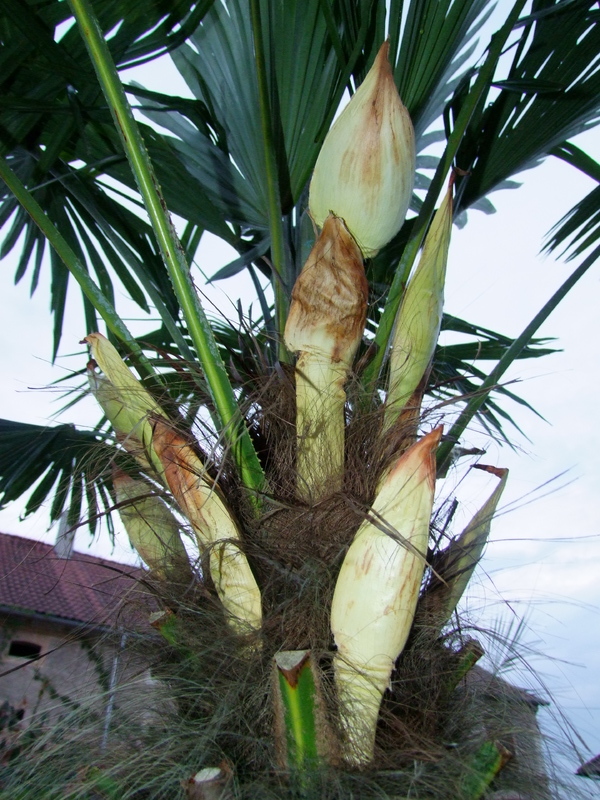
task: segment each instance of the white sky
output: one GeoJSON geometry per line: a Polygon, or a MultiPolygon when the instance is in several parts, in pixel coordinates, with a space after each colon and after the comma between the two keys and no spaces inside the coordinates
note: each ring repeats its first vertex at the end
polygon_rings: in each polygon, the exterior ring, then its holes
{"type": "MultiPolygon", "coordinates": [[[[544,655],[530,659],[552,691],[554,706],[561,706],[591,748],[581,752],[585,759],[600,751],[600,580],[600,514],[598,500],[600,439],[596,419],[599,388],[597,334],[600,262],[584,277],[541,330],[541,335],[556,336],[563,353],[515,365],[509,377],[522,380],[515,389],[547,419],[546,423],[524,409],[514,408],[515,416],[531,441],[515,433],[518,452],[493,444],[482,461],[512,470],[499,516],[493,524],[491,544],[470,595],[468,610],[487,626],[502,618],[504,626],[524,615],[530,626],[524,638],[544,655]]],[[[542,239],[551,226],[592,187],[592,182],[555,158],[521,176],[525,186],[515,191],[502,191],[491,197],[499,212],[491,217],[473,211],[465,230],[454,230],[448,269],[445,311],[509,335],[517,335],[579,262],[567,264],[538,255],[542,239]]],[[[56,390],[45,388],[55,377],[85,365],[86,355],[78,343],[84,333],[78,297],[70,302],[60,358],[51,368],[51,327],[47,270],[33,299],[28,298],[28,277],[13,287],[14,259],[6,259],[0,267],[0,300],[2,311],[0,354],[3,388],[0,398],[0,417],[41,424],[48,422],[60,405],[56,390]]],[[[0,511],[0,530],[51,541],[55,533],[46,534],[47,513],[19,522],[20,506],[0,511]]],[[[464,519],[482,503],[492,486],[481,473],[471,472],[458,491],[465,504],[464,519]]],[[[230,258],[228,248],[213,241],[205,243],[199,261],[209,275],[230,258]]],[[[60,420],[91,425],[99,418],[91,400],[74,409],[60,420]]],[[[238,277],[211,295],[226,314],[232,309],[225,292],[240,293],[238,277]]],[[[160,70],[143,81],[156,90],[181,91],[160,70]]],[[[600,137],[593,131],[578,139],[578,145],[600,159],[600,137]]],[[[122,561],[132,557],[121,536],[111,556],[122,561]]],[[[90,540],[84,528],[77,535],[77,549],[86,549],[90,540]]],[[[92,551],[107,555],[106,540],[94,543],[92,551]]],[[[454,479],[451,475],[440,490],[447,493],[454,479]]],[[[524,682],[522,672],[512,680],[524,682]]]]}
{"type": "MultiPolygon", "coordinates": [[[[600,510],[597,502],[600,473],[597,456],[600,440],[596,420],[599,352],[596,331],[600,293],[600,262],[586,274],[541,329],[540,335],[555,336],[562,353],[514,365],[508,376],[522,380],[514,389],[545,417],[546,422],[519,408],[514,415],[531,441],[517,435],[518,452],[492,446],[482,460],[512,470],[498,516],[492,527],[493,539],[479,573],[480,587],[472,586],[470,607],[476,617],[485,602],[484,618],[526,616],[530,627],[525,637],[544,657],[530,659],[550,688],[555,706],[561,705],[595,754],[600,751],[600,638],[597,633],[600,622],[600,510]],[[566,471],[560,478],[535,491],[566,471]]],[[[581,260],[569,264],[538,255],[542,237],[557,220],[592,187],[591,181],[553,158],[539,168],[523,174],[524,185],[520,190],[499,192],[491,197],[499,212],[489,217],[474,213],[465,229],[454,233],[448,272],[446,311],[507,334],[517,335],[581,260]]],[[[600,140],[596,131],[579,138],[579,145],[598,158],[600,154],[600,140]]],[[[482,483],[482,477],[471,475],[469,481],[482,483]]],[[[481,501],[471,494],[473,508],[481,501]]],[[[539,717],[547,718],[550,712],[542,710],[539,717]]],[[[467,485],[461,491],[468,496],[467,485]]]]}

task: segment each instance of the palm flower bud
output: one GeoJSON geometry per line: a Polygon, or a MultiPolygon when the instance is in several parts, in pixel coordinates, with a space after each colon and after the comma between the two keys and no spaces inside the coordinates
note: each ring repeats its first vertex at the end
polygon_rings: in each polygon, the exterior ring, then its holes
{"type": "Polygon", "coordinates": [[[443,429],[439,427],[409,448],[381,481],[371,511],[371,518],[362,523],[343,561],[335,587],[331,611],[331,625],[337,649],[334,659],[335,678],[347,748],[346,759],[357,764],[367,764],[373,757],[375,734],[382,696],[389,684],[392,668],[404,646],[412,625],[425,563],[435,484],[435,452],[443,429]]]}
{"type": "Polygon", "coordinates": [[[447,259],[450,242],[452,222],[452,181],[445,197],[434,217],[426,237],[418,267],[409,281],[400,307],[392,340],[390,359],[389,384],[386,405],[385,429],[393,424],[419,385],[430,365],[438,339],[442,320],[447,259]]]}
{"type": "Polygon", "coordinates": [[[192,525],[201,553],[208,553],[210,574],[220,599],[234,628],[242,633],[260,629],[262,623],[261,594],[246,557],[242,550],[239,531],[216,486],[212,484],[203,464],[185,438],[168,423],[159,418],[154,421],[154,449],[163,466],[165,479],[180,509],[192,525]]]}
{"type": "Polygon", "coordinates": [[[141,420],[136,414],[130,411],[121,398],[118,391],[107,378],[97,373],[93,367],[94,361],[88,364],[88,379],[91,391],[112,427],[117,439],[130,454],[134,456],[145,472],[152,472],[152,468],[145,454],[145,450],[142,440],[142,431],[145,417],[141,420]]]}
{"type": "Polygon", "coordinates": [[[160,579],[170,578],[185,582],[191,582],[192,576],[188,557],[181,538],[179,523],[162,499],[152,492],[152,487],[144,481],[135,479],[115,467],[113,473],[113,485],[120,516],[131,544],[148,567],[154,576],[160,579]]]}
{"type": "Polygon", "coordinates": [[[344,386],[364,330],[368,295],[368,288],[360,250],[341,219],[330,214],[292,290],[292,300],[284,335],[286,346],[299,355],[296,367],[297,435],[298,446],[297,459],[298,489],[301,495],[314,500],[341,487],[344,463],[345,395],[344,386]]]}
{"type": "Polygon", "coordinates": [[[419,614],[423,613],[428,625],[435,625],[441,629],[450,619],[463,595],[482,556],[489,537],[492,520],[508,479],[508,469],[476,464],[477,469],[482,469],[495,475],[499,480],[495,489],[458,537],[454,539],[438,557],[433,565],[435,571],[419,603],[419,614]]]}
{"type": "Polygon", "coordinates": [[[236,524],[216,488],[207,476],[205,467],[185,438],[174,430],[166,414],[130,371],[110,342],[98,332],[86,337],[92,356],[102,370],[109,384],[101,387],[100,398],[106,413],[126,446],[143,445],[143,455],[138,461],[146,457],[160,478],[170,489],[179,507],[191,523],[202,552],[209,550],[210,571],[217,591],[234,627],[241,631],[260,628],[262,616],[260,592],[245,556],[238,544],[240,537],[236,524]]]}
{"type": "Polygon", "coordinates": [[[367,76],[326,136],[317,160],[310,186],[309,207],[312,218],[321,227],[330,212],[340,216],[358,243],[364,256],[371,257],[395,236],[402,226],[412,195],[415,170],[415,151],[414,132],[409,115],[398,94],[388,57],[389,43],[384,42],[367,76]]]}
{"type": "Polygon", "coordinates": [[[133,374],[124,362],[116,349],[105,336],[99,333],[91,333],[84,340],[89,346],[92,357],[104,374],[104,379],[89,370],[89,378],[92,390],[123,446],[136,457],[139,463],[146,469],[149,461],[160,476],[162,468],[153,451],[152,444],[153,435],[150,417],[160,416],[167,417],[157,402],[133,374]]]}

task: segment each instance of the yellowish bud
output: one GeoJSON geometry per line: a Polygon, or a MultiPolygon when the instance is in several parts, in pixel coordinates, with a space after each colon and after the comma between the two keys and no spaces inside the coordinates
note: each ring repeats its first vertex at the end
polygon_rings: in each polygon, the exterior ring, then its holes
{"type": "Polygon", "coordinates": [[[208,551],[210,571],[216,590],[234,628],[241,633],[260,629],[262,621],[261,594],[241,545],[239,530],[217,487],[212,484],[204,466],[186,439],[167,422],[157,418],[154,422],[154,449],[163,466],[165,479],[180,508],[192,525],[202,554],[208,551]]]}
{"type": "Polygon", "coordinates": [[[152,473],[152,469],[146,455],[147,447],[151,434],[150,427],[146,432],[146,447],[142,441],[144,425],[147,421],[145,416],[140,419],[139,412],[132,412],[125,404],[117,390],[109,380],[96,372],[92,361],[88,366],[88,380],[92,393],[102,409],[112,427],[117,439],[129,453],[135,457],[138,462],[146,472],[152,473]]]}
{"type": "Polygon", "coordinates": [[[92,357],[104,374],[103,378],[90,369],[88,373],[91,389],[124,447],[135,456],[145,470],[150,462],[160,477],[162,468],[153,451],[151,417],[167,416],[156,401],[129,369],[115,348],[106,337],[99,333],[91,333],[84,340],[89,346],[92,357]]]}
{"type": "Polygon", "coordinates": [[[403,224],[412,194],[415,170],[415,149],[414,132],[410,117],[399,96],[388,57],[389,43],[384,42],[367,76],[326,136],[316,163],[310,186],[309,207],[312,218],[318,226],[322,226],[330,212],[342,218],[359,245],[364,256],[371,257],[394,237],[403,224]]]}
{"type": "Polygon", "coordinates": [[[329,214],[292,292],[292,300],[284,336],[286,345],[291,351],[299,353],[296,370],[297,439],[298,443],[297,461],[298,491],[306,499],[314,501],[327,494],[341,489],[344,463],[345,399],[344,386],[364,330],[368,296],[368,287],[360,250],[341,219],[329,214]]]}
{"type": "Polygon", "coordinates": [[[188,557],[180,535],[179,523],[162,499],[152,492],[150,485],[140,480],[134,479],[116,467],[113,472],[113,484],[121,518],[131,544],[152,572],[154,576],[163,579],[168,577],[187,582],[193,580],[188,557]]]}
{"type": "Polygon", "coordinates": [[[130,371],[110,342],[98,332],[86,337],[92,356],[105,375],[104,382],[92,374],[92,389],[100,394],[99,400],[125,446],[133,452],[144,466],[150,461],[161,480],[167,485],[180,508],[192,525],[202,552],[209,551],[210,571],[217,591],[233,627],[240,632],[259,629],[262,621],[261,595],[245,555],[240,547],[238,529],[217,488],[210,479],[202,462],[185,438],[174,429],[166,414],[130,371]],[[136,452],[140,443],[143,447],[144,453],[136,452]]]}
{"type": "Polygon", "coordinates": [[[331,626],[337,648],[334,660],[335,678],[341,709],[341,721],[346,733],[347,760],[361,765],[372,760],[377,722],[382,696],[389,684],[392,669],[405,644],[412,625],[425,563],[435,484],[435,452],[443,430],[440,426],[408,449],[381,481],[370,513],[374,520],[366,520],[360,527],[343,561],[336,584],[331,609],[331,626]]]}
{"type": "Polygon", "coordinates": [[[418,267],[409,281],[399,310],[392,342],[385,426],[386,428],[394,422],[419,385],[431,362],[439,336],[443,313],[445,277],[452,224],[452,182],[444,199],[436,213],[426,237],[418,267]]]}
{"type": "Polygon", "coordinates": [[[136,414],[138,419],[154,414],[166,415],[154,399],[134,376],[110,341],[100,333],[92,333],[85,337],[84,341],[89,345],[91,355],[107,378],[117,391],[127,410],[131,414],[136,414]]]}

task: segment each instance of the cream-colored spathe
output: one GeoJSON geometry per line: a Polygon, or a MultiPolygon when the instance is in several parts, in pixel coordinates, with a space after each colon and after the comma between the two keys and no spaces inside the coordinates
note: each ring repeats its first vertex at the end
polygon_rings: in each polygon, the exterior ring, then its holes
{"type": "Polygon", "coordinates": [[[217,489],[206,472],[205,466],[185,437],[180,433],[154,399],[134,376],[111,343],[101,333],[93,333],[86,337],[92,356],[104,374],[108,385],[92,381],[92,387],[102,388],[99,399],[115,429],[123,438],[124,447],[142,443],[145,454],[161,479],[170,489],[179,507],[192,526],[202,554],[208,551],[211,577],[232,626],[241,633],[260,629],[262,622],[261,594],[241,545],[238,527],[217,489]]]}
{"type": "Polygon", "coordinates": [[[104,374],[104,378],[99,377],[88,367],[88,373],[91,389],[124,447],[135,456],[144,468],[150,463],[160,477],[163,470],[153,451],[150,417],[162,416],[166,418],[166,414],[156,401],[129,369],[111,342],[100,333],[95,332],[85,337],[84,341],[88,344],[92,358],[104,374]]]}
{"type": "Polygon", "coordinates": [[[113,486],[120,516],[131,544],[151,571],[154,577],[162,579],[179,576],[192,579],[188,556],[181,538],[179,523],[171,511],[160,497],[152,492],[152,488],[148,483],[133,478],[115,467],[113,471],[113,486]]]}
{"type": "Polygon", "coordinates": [[[410,117],[399,96],[388,59],[389,45],[386,41],[382,46],[367,76],[326,136],[317,160],[310,186],[309,207],[313,220],[321,228],[330,212],[342,218],[359,245],[364,257],[371,257],[394,237],[403,224],[412,194],[415,170],[415,149],[414,132],[410,117]]]}
{"type": "Polygon", "coordinates": [[[381,482],[370,513],[375,521],[366,520],[360,527],[343,561],[334,592],[331,611],[331,626],[337,648],[334,662],[336,686],[347,743],[347,760],[359,764],[368,763],[372,758],[381,698],[388,685],[393,667],[406,642],[413,620],[424,569],[435,484],[435,453],[443,430],[440,426],[407,450],[381,482]]]}
{"type": "Polygon", "coordinates": [[[295,284],[284,336],[286,347],[299,354],[295,370],[296,396],[297,462],[298,493],[305,499],[314,502],[331,493],[340,490],[343,484],[345,425],[345,385],[364,331],[367,310],[368,288],[361,252],[343,221],[334,215],[328,215],[323,227],[295,284]]]}
{"type": "Polygon", "coordinates": [[[201,553],[208,551],[210,574],[220,599],[228,615],[230,624],[240,633],[246,633],[251,630],[259,630],[262,624],[261,593],[245,554],[241,548],[241,539],[238,527],[216,486],[210,481],[204,465],[184,436],[160,418],[154,421],[154,432],[153,445],[164,469],[164,477],[179,507],[190,522],[196,536],[201,553]]]}
{"type": "Polygon", "coordinates": [[[428,369],[434,354],[442,323],[446,269],[452,229],[452,181],[444,198],[433,219],[426,237],[418,266],[408,283],[398,313],[391,347],[388,390],[386,404],[385,429],[393,424],[417,388],[428,369]]]}

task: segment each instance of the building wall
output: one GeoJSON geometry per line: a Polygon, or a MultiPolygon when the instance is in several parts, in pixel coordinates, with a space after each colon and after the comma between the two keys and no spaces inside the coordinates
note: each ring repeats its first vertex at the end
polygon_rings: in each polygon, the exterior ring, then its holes
{"type": "Polygon", "coordinates": [[[475,667],[457,691],[455,700],[462,706],[460,719],[472,720],[472,724],[465,729],[452,731],[452,735],[472,753],[485,742],[495,742],[507,750],[512,756],[493,782],[489,800],[553,800],[554,795],[549,784],[547,766],[545,762],[542,736],[537,719],[538,703],[534,697],[485,671],[475,667]]]}
{"type": "Polygon", "coordinates": [[[64,626],[38,621],[0,618],[0,795],[4,781],[13,780],[13,768],[21,771],[19,780],[34,780],[37,768],[75,776],[83,774],[89,765],[112,759],[136,755],[144,744],[144,736],[149,727],[165,729],[164,721],[173,711],[166,685],[153,678],[149,666],[157,641],[131,633],[125,635],[119,631],[86,636],[64,626]],[[42,658],[34,660],[9,655],[10,643],[16,640],[40,645],[42,658]],[[32,756],[31,774],[28,773],[30,752],[32,756]]]}
{"type": "MultiPolygon", "coordinates": [[[[114,644],[109,641],[103,643],[94,637],[79,635],[73,629],[50,622],[5,618],[0,623],[0,704],[6,702],[15,709],[22,712],[22,719],[25,724],[35,715],[41,722],[48,724],[78,707],[82,701],[107,691],[114,644]],[[40,646],[40,657],[34,659],[10,654],[11,643],[25,642],[40,646]]],[[[97,705],[100,715],[104,703],[100,700],[97,705]]]]}

